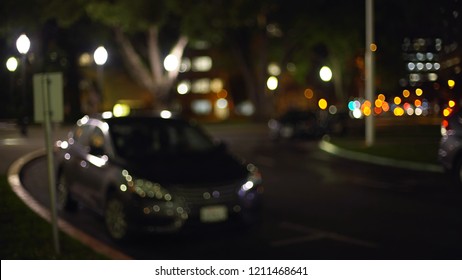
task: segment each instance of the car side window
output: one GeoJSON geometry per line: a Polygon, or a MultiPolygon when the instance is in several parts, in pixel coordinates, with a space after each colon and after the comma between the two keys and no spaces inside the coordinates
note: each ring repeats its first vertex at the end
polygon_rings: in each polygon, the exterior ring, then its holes
{"type": "Polygon", "coordinates": [[[93,127],[92,127],[88,125],[83,125],[75,128],[73,133],[73,137],[76,143],[77,142],[79,144],[83,146],[88,146],[89,144],[89,138],[93,127]]]}
{"type": "Polygon", "coordinates": [[[105,143],[104,133],[102,131],[99,127],[95,127],[89,138],[90,153],[98,156],[102,155],[106,152],[105,151],[104,147],[105,143]]]}

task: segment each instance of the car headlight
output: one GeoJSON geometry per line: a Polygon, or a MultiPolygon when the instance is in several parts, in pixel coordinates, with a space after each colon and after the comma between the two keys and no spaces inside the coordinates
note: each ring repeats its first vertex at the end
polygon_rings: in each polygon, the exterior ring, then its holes
{"type": "Polygon", "coordinates": [[[158,183],[153,183],[149,181],[141,179],[136,179],[134,182],[134,187],[133,189],[136,194],[143,198],[152,198],[165,201],[171,201],[172,197],[170,193],[158,183]]]}
{"type": "Polygon", "coordinates": [[[247,167],[248,172],[249,170],[249,176],[248,174],[247,180],[241,187],[240,191],[246,192],[250,190],[256,186],[256,185],[261,183],[262,180],[261,175],[261,174],[256,166],[252,164],[248,164],[247,167]]]}
{"type": "Polygon", "coordinates": [[[133,178],[125,169],[122,173],[125,178],[128,184],[121,184],[120,188],[123,192],[128,190],[136,194],[142,198],[150,198],[159,200],[164,201],[172,201],[172,195],[164,188],[160,184],[152,182],[148,180],[133,178]]]}

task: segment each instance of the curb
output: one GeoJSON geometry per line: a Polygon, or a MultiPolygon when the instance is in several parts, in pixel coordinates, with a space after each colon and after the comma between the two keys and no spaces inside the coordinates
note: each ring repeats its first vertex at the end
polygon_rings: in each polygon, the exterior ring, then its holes
{"type": "MultiPolygon", "coordinates": [[[[9,168],[7,174],[8,181],[13,191],[28,207],[42,218],[50,223],[51,223],[51,214],[49,210],[38,203],[39,202],[26,191],[21,182],[19,174],[22,168],[29,162],[45,155],[45,149],[41,149],[25,155],[13,162],[9,168]]],[[[96,252],[106,256],[111,259],[124,260],[130,260],[132,258],[119,251],[112,248],[102,243],[98,240],[73,226],[73,225],[58,217],[57,221],[57,225],[60,230],[73,238],[78,240],[83,244],[96,252]]]]}
{"type": "Polygon", "coordinates": [[[333,154],[345,158],[358,161],[362,161],[384,166],[394,167],[416,171],[422,171],[439,173],[443,173],[444,169],[440,166],[435,164],[428,164],[409,161],[399,160],[366,154],[364,153],[347,150],[334,145],[326,140],[321,140],[319,143],[319,148],[324,151],[328,153],[333,154]]]}

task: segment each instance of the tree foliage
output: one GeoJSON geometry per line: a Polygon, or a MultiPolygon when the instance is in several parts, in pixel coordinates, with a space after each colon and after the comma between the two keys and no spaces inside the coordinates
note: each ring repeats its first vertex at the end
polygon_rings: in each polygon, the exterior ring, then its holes
{"type": "MultiPolygon", "coordinates": [[[[365,0],[344,1],[328,0],[312,0],[308,1],[288,0],[284,1],[270,0],[201,0],[191,1],[171,0],[167,1],[95,0],[4,0],[1,15],[6,27],[22,22],[26,25],[37,19],[42,22],[48,19],[54,19],[65,28],[73,26],[84,18],[104,26],[114,32],[113,39],[119,46],[134,80],[153,93],[161,103],[168,101],[171,86],[178,73],[167,73],[163,70],[161,58],[174,49],[180,57],[188,41],[206,40],[223,55],[223,61],[228,61],[229,71],[239,76],[244,83],[247,96],[256,104],[256,108],[265,111],[272,95],[265,94],[266,68],[269,62],[278,62],[286,72],[288,63],[296,66],[296,72],[290,73],[299,84],[309,83],[320,64],[328,64],[334,69],[334,80],[338,99],[347,97],[353,75],[357,74],[354,69],[355,58],[362,56],[364,51],[364,32],[365,0]],[[32,5],[38,9],[25,9],[32,5]]],[[[437,21],[431,20],[435,6],[429,6],[429,1],[376,0],[376,40],[379,46],[377,72],[384,77],[396,78],[402,39],[409,34],[437,34],[439,30],[435,26],[437,21]]]]}

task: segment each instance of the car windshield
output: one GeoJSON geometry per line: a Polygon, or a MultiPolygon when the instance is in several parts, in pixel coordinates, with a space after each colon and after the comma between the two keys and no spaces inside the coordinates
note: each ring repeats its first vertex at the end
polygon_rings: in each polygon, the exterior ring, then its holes
{"type": "Polygon", "coordinates": [[[117,154],[123,158],[129,159],[136,158],[148,158],[161,155],[179,155],[208,152],[214,149],[215,145],[212,139],[200,128],[182,121],[156,120],[143,119],[141,120],[133,120],[115,121],[110,124],[110,131],[114,146],[117,154]]]}

